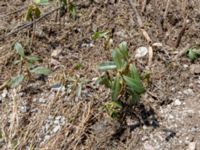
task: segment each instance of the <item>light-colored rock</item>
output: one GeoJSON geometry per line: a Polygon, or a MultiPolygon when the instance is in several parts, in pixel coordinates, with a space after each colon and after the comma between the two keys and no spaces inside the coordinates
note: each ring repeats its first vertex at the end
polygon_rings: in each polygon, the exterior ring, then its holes
{"type": "Polygon", "coordinates": [[[115,33],[116,35],[117,36],[123,38],[123,39],[128,38],[127,33],[126,35],[125,31],[119,31],[115,33]]]}
{"type": "Polygon", "coordinates": [[[145,142],[143,146],[144,146],[144,150],[155,150],[152,145],[148,144],[150,143],[145,142]]]}
{"type": "Polygon", "coordinates": [[[62,128],[60,127],[62,126],[58,125],[54,127],[52,131],[53,131],[53,133],[59,132],[58,131],[62,128]]]}
{"type": "Polygon", "coordinates": [[[7,96],[8,92],[6,89],[4,89],[2,95],[3,99],[4,98],[7,96]]]}
{"type": "Polygon", "coordinates": [[[186,95],[194,95],[194,94],[193,90],[189,88],[189,89],[184,90],[183,93],[186,95]]]}
{"type": "Polygon", "coordinates": [[[51,137],[50,135],[46,135],[45,134],[44,141],[48,141],[51,137]]]}
{"type": "Polygon", "coordinates": [[[188,146],[187,150],[196,150],[196,142],[190,142],[188,146]]]}
{"type": "Polygon", "coordinates": [[[149,50],[145,47],[140,47],[136,49],[135,59],[136,58],[141,58],[147,55],[148,51],[149,50]]]}
{"type": "Polygon", "coordinates": [[[192,64],[190,67],[190,69],[191,73],[196,74],[200,74],[200,65],[198,64],[192,64]]]}
{"type": "Polygon", "coordinates": [[[56,119],[55,121],[54,119],[54,124],[59,125],[60,123],[60,121],[56,119]]]}
{"type": "Polygon", "coordinates": [[[58,48],[54,50],[51,54],[52,57],[55,58],[59,56],[62,51],[62,49],[60,48],[58,48]]]}
{"type": "Polygon", "coordinates": [[[176,106],[180,106],[181,105],[181,101],[178,99],[177,98],[174,102],[175,107],[176,106]]]}
{"type": "Polygon", "coordinates": [[[39,98],[38,102],[44,104],[46,103],[46,99],[43,98],[39,98]]]}
{"type": "Polygon", "coordinates": [[[20,110],[22,113],[26,113],[28,110],[27,106],[22,106],[21,105],[20,110]]]}

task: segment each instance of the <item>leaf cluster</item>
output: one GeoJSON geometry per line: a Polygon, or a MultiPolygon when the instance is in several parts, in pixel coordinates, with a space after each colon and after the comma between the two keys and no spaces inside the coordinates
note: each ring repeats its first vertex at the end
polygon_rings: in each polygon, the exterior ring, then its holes
{"type": "Polygon", "coordinates": [[[112,101],[107,104],[109,105],[106,105],[107,110],[110,116],[117,116],[115,111],[120,112],[118,111],[123,107],[119,107],[119,105],[125,103],[129,105],[137,104],[139,102],[140,96],[141,94],[145,92],[145,90],[135,65],[131,63],[129,59],[127,43],[126,42],[122,42],[118,47],[113,50],[112,51],[112,61],[107,61],[102,63],[97,66],[98,70],[105,72],[103,76],[100,77],[98,81],[99,83],[104,85],[108,88],[111,89],[111,93],[112,101]],[[115,108],[117,107],[116,111],[112,110],[115,108]],[[113,102],[112,107],[111,106],[111,102],[112,104],[113,102]]]}
{"type": "MultiPolygon", "coordinates": [[[[14,46],[14,48],[19,56],[20,56],[20,60],[15,61],[14,64],[20,64],[22,69],[22,67],[25,67],[26,69],[27,72],[28,70],[28,74],[35,73],[33,74],[41,75],[45,75],[47,76],[50,72],[50,70],[48,68],[34,65],[34,63],[40,61],[41,59],[40,57],[32,55],[29,56],[25,55],[25,53],[24,49],[20,43],[18,42],[16,42],[14,46]]],[[[21,72],[21,73],[14,77],[13,76],[9,82],[9,86],[12,88],[16,87],[23,81],[25,77],[25,73],[21,72]]]]}

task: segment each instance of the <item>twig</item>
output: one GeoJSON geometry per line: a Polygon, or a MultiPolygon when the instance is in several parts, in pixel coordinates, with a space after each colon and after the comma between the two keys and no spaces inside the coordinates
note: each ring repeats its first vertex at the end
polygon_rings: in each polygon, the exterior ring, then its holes
{"type": "Polygon", "coordinates": [[[62,8],[63,7],[59,7],[55,9],[54,9],[47,13],[35,20],[31,22],[20,27],[16,30],[12,31],[5,36],[6,37],[7,37],[20,31],[24,29],[29,27],[38,22],[49,15],[58,10],[62,8]]]}
{"type": "Polygon", "coordinates": [[[165,11],[163,17],[164,21],[166,18],[168,13],[169,7],[171,1],[169,0],[168,0],[166,6],[165,11]]]}
{"type": "Polygon", "coordinates": [[[174,60],[176,60],[180,57],[186,53],[191,46],[191,44],[188,44],[181,50],[180,51],[175,57],[174,60]]]}
{"type": "Polygon", "coordinates": [[[149,67],[152,63],[153,54],[152,41],[149,35],[145,29],[144,28],[142,20],[137,10],[135,5],[132,0],[129,0],[130,5],[131,7],[134,11],[136,15],[139,26],[142,33],[145,38],[148,42],[149,44],[149,56],[148,65],[149,67]]]}
{"type": "MultiPolygon", "coordinates": [[[[177,41],[176,41],[175,48],[178,48],[180,43],[183,36],[184,34],[186,29],[187,22],[185,20],[182,28],[181,31],[179,33],[177,38],[177,41]]],[[[185,19],[186,20],[186,19],[185,19]]]]}
{"type": "MultiPolygon", "coordinates": [[[[5,17],[22,11],[27,8],[28,6],[26,6],[14,11],[3,15],[4,15],[0,16],[0,19],[1,17],[5,17]]],[[[1,15],[1,14],[0,15],[1,15]]]]}
{"type": "Polygon", "coordinates": [[[162,31],[164,28],[164,26],[166,18],[168,13],[169,7],[171,1],[169,0],[168,0],[166,6],[165,11],[162,18],[161,19],[161,23],[162,31]]]}
{"type": "Polygon", "coordinates": [[[142,13],[144,13],[146,9],[147,1],[148,0],[143,0],[142,11],[142,13]]]}
{"type": "Polygon", "coordinates": [[[139,14],[137,10],[135,5],[134,4],[132,0],[129,0],[129,2],[131,6],[131,7],[134,11],[136,15],[138,23],[140,27],[143,27],[143,23],[139,14]]]}

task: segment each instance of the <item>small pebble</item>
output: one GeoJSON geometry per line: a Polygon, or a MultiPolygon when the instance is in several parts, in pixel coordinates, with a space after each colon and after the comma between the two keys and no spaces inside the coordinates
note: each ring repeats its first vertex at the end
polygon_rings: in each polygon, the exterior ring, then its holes
{"type": "Polygon", "coordinates": [[[145,47],[140,47],[136,49],[135,59],[136,58],[141,58],[145,56],[146,56],[147,52],[148,54],[148,49],[145,47]]]}
{"type": "Polygon", "coordinates": [[[147,150],[156,150],[153,148],[154,147],[149,144],[149,143],[145,142],[144,145],[144,149],[147,150]]]}
{"type": "Polygon", "coordinates": [[[194,95],[194,93],[192,89],[187,89],[182,92],[186,95],[194,95]]]}
{"type": "Polygon", "coordinates": [[[42,104],[46,103],[46,100],[42,98],[39,98],[38,102],[39,100],[39,103],[44,103],[42,104]]]}
{"type": "Polygon", "coordinates": [[[55,133],[59,131],[61,127],[62,126],[58,125],[53,128],[53,133],[55,133]]]}
{"type": "Polygon", "coordinates": [[[187,150],[195,150],[196,148],[196,142],[190,142],[188,146],[187,150]]]}
{"type": "Polygon", "coordinates": [[[26,113],[28,110],[27,106],[22,106],[21,105],[20,110],[22,113],[26,113]]]}
{"type": "Polygon", "coordinates": [[[6,89],[4,89],[2,95],[3,99],[4,98],[7,96],[8,92],[6,89]]]}
{"type": "Polygon", "coordinates": [[[51,137],[50,135],[46,135],[44,138],[44,141],[48,141],[51,137]]]}
{"type": "Polygon", "coordinates": [[[59,125],[60,123],[60,121],[56,119],[55,121],[54,119],[54,124],[59,125]]]}
{"type": "Polygon", "coordinates": [[[176,99],[174,103],[175,106],[180,106],[181,105],[181,101],[178,99],[176,99]]]}

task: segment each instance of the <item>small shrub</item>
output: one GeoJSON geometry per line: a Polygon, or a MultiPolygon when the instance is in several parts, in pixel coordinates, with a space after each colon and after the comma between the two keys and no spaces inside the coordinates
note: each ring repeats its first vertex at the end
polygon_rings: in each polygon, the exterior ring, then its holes
{"type": "Polygon", "coordinates": [[[196,46],[193,47],[189,49],[188,50],[188,54],[187,54],[190,60],[193,62],[200,57],[200,51],[199,47],[194,47],[196,46]]]}
{"type": "Polygon", "coordinates": [[[16,64],[20,64],[21,68],[20,73],[16,76],[11,78],[11,79],[8,83],[8,85],[12,88],[16,87],[24,80],[25,76],[29,76],[32,73],[39,75],[47,75],[51,72],[50,71],[48,68],[39,66],[36,66],[34,63],[41,60],[41,58],[37,56],[29,55],[31,56],[26,56],[24,50],[24,49],[21,44],[17,42],[16,44],[15,42],[14,48],[19,56],[21,58],[13,63],[16,64]],[[23,72],[22,68],[26,68],[24,70],[23,72]]]}
{"type": "Polygon", "coordinates": [[[112,51],[112,61],[107,61],[102,63],[97,66],[98,70],[106,72],[99,78],[98,82],[108,88],[111,89],[111,97],[112,101],[106,103],[106,109],[108,113],[111,117],[116,118],[120,113],[123,107],[123,104],[134,105],[138,103],[140,99],[140,95],[145,92],[145,90],[141,81],[140,76],[134,64],[133,65],[129,59],[127,43],[126,42],[122,42],[119,46],[112,51]]]}

